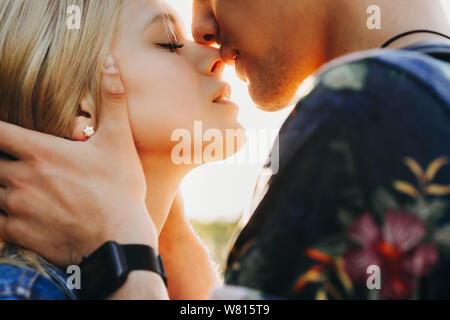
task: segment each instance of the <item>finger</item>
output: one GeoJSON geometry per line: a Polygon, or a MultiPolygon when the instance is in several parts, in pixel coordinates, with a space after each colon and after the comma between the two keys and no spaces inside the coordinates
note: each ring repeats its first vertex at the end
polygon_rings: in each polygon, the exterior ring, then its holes
{"type": "Polygon", "coordinates": [[[22,222],[26,222],[23,216],[16,216],[7,211],[5,207],[5,203],[7,195],[7,188],[0,188],[0,239],[16,244],[23,245],[22,240],[25,240],[25,237],[29,237],[28,233],[21,232],[21,230],[27,225],[22,222]]]}
{"type": "Polygon", "coordinates": [[[2,216],[2,214],[6,214],[6,212],[4,210],[4,206],[6,195],[6,188],[0,186],[0,216],[2,216]]]}
{"type": "Polygon", "coordinates": [[[9,223],[8,216],[2,213],[0,213],[0,244],[3,240],[6,241],[10,241],[8,233],[9,229],[8,231],[9,226],[8,223],[9,223]]]}
{"type": "Polygon", "coordinates": [[[0,243],[6,240],[5,230],[6,226],[6,221],[7,217],[1,213],[0,214],[0,243]]]}
{"type": "Polygon", "coordinates": [[[99,123],[96,134],[93,140],[99,140],[108,139],[109,143],[111,142],[111,138],[114,137],[114,141],[116,141],[125,135],[131,136],[131,130],[128,115],[128,110],[124,86],[123,86],[120,74],[119,68],[112,55],[109,55],[106,60],[103,68],[101,82],[101,103],[99,123]]]}
{"type": "Polygon", "coordinates": [[[19,245],[24,246],[23,240],[26,240],[25,237],[29,237],[29,234],[23,231],[21,225],[17,220],[13,220],[11,217],[4,215],[0,214],[0,239],[5,241],[19,245]]]}
{"type": "Polygon", "coordinates": [[[20,127],[6,122],[0,121],[0,151],[10,155],[18,159],[29,159],[33,157],[33,155],[40,152],[45,153],[44,148],[55,141],[56,137],[20,127]]]}
{"type": "Polygon", "coordinates": [[[13,161],[0,158],[0,186],[2,186],[7,187],[12,185],[13,183],[12,182],[14,178],[19,171],[19,162],[17,161],[13,161]]]}

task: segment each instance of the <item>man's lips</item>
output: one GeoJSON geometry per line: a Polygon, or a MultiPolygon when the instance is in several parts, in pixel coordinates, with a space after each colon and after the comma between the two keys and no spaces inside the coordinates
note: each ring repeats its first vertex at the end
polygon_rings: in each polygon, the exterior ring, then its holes
{"type": "Polygon", "coordinates": [[[236,61],[239,56],[240,52],[236,49],[235,49],[228,47],[222,46],[220,50],[222,60],[228,65],[233,66],[235,66],[234,65],[236,61]]]}
{"type": "Polygon", "coordinates": [[[239,50],[230,46],[224,45],[222,45],[220,50],[222,59],[226,64],[235,67],[236,73],[239,78],[244,82],[248,82],[247,76],[243,69],[242,62],[241,54],[239,50]]]}

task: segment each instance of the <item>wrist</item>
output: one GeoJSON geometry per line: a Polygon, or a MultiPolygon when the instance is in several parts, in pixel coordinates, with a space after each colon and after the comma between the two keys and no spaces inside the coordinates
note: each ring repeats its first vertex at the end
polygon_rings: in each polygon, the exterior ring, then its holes
{"type": "Polygon", "coordinates": [[[166,286],[166,275],[162,259],[154,249],[146,245],[138,244],[121,244],[114,242],[106,242],[92,254],[85,256],[79,266],[82,272],[81,287],[78,293],[81,299],[103,299],[109,296],[118,290],[127,282],[130,275],[138,273],[141,274],[145,273],[151,274],[153,278],[156,274],[160,279],[156,282],[163,282],[166,286]]]}
{"type": "Polygon", "coordinates": [[[181,194],[182,193],[178,192],[172,204],[171,209],[162,229],[159,235],[160,244],[162,243],[177,242],[183,239],[191,233],[191,227],[189,222],[184,212],[184,206],[181,194]]]}
{"type": "MultiPolygon", "coordinates": [[[[122,244],[139,244],[148,245],[158,252],[158,239],[155,226],[148,214],[146,208],[140,208],[133,210],[129,209],[120,213],[123,217],[122,220],[109,225],[105,222],[104,226],[107,226],[100,232],[97,231],[87,232],[90,237],[84,237],[75,248],[77,249],[71,251],[71,261],[78,263],[81,261],[83,256],[91,254],[106,242],[113,241],[122,244]],[[126,215],[128,211],[130,214],[126,215]]],[[[99,226],[94,226],[92,227],[96,228],[99,226]]]]}
{"type": "Polygon", "coordinates": [[[128,279],[124,286],[111,295],[108,299],[109,300],[169,300],[167,289],[162,279],[158,274],[154,272],[142,271],[134,271],[129,274],[128,279]]]}
{"type": "Polygon", "coordinates": [[[158,252],[158,240],[157,231],[155,225],[148,215],[146,218],[136,222],[125,225],[123,224],[117,227],[115,231],[109,233],[109,234],[105,240],[108,241],[114,241],[121,244],[140,244],[147,245],[153,248],[158,252]]]}
{"type": "MultiPolygon", "coordinates": [[[[160,247],[167,247],[173,245],[180,245],[184,240],[189,239],[194,232],[189,222],[185,219],[178,219],[177,223],[166,223],[159,236],[159,243],[160,247]]],[[[173,220],[170,222],[174,222],[173,220]]]]}

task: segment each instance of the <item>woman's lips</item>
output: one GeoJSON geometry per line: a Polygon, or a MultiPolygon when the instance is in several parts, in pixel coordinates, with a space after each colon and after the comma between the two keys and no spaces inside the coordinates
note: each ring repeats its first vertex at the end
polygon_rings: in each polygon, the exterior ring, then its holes
{"type": "Polygon", "coordinates": [[[230,96],[231,98],[231,88],[229,84],[228,83],[224,83],[220,89],[215,95],[214,99],[211,101],[214,103],[222,103],[229,102],[230,96]]]}
{"type": "Polygon", "coordinates": [[[232,89],[231,91],[231,86],[227,83],[223,83],[222,87],[220,89],[215,95],[215,98],[211,100],[214,104],[218,104],[224,106],[232,107],[233,110],[237,112],[239,109],[238,105],[231,101],[230,102],[231,95],[232,89]]]}

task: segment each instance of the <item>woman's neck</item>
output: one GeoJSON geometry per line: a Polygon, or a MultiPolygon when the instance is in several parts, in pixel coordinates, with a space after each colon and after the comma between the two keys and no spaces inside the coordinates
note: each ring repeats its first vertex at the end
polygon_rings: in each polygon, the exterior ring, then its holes
{"type": "Polygon", "coordinates": [[[170,158],[165,155],[152,155],[154,156],[141,157],[141,161],[147,183],[147,189],[146,204],[150,215],[154,222],[159,234],[163,227],[166,220],[179,187],[183,179],[191,169],[184,166],[178,166],[173,163],[170,158]]]}

